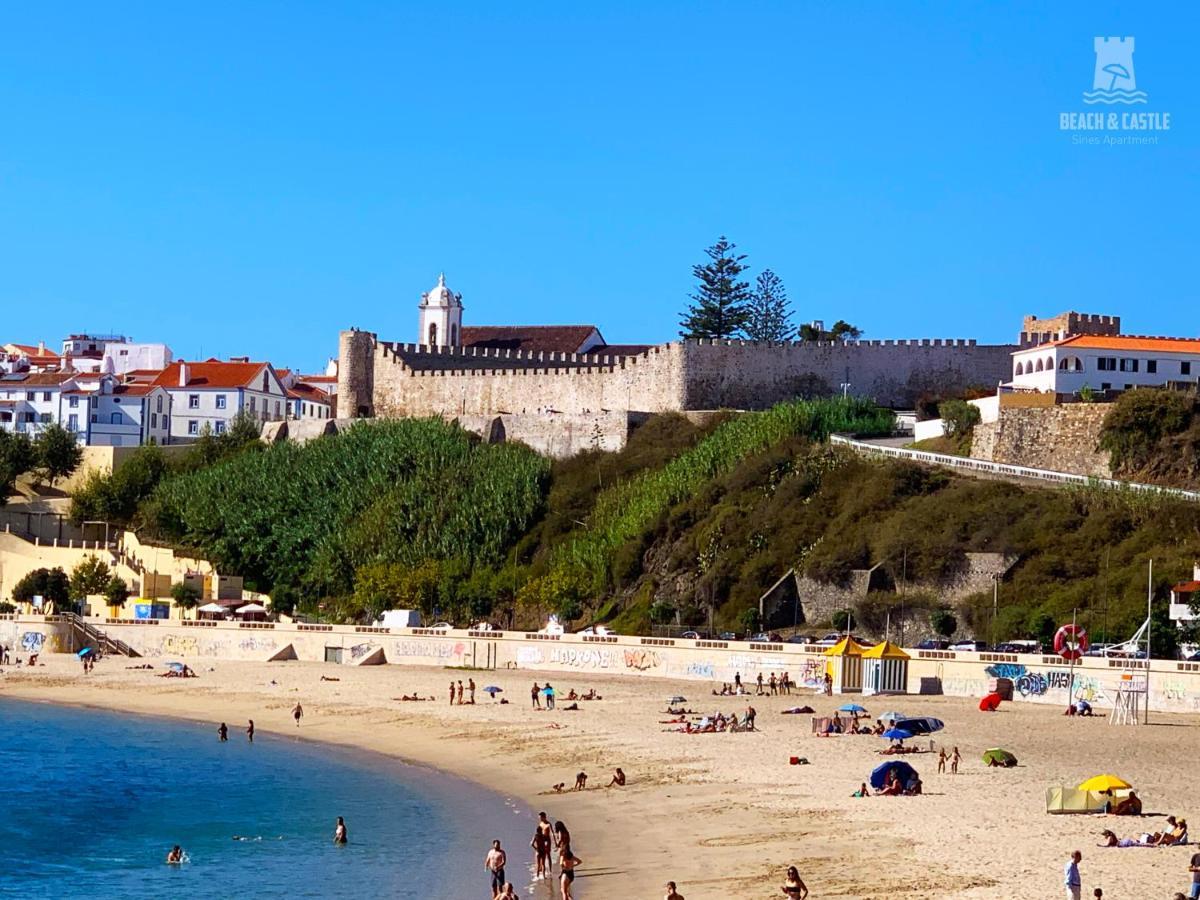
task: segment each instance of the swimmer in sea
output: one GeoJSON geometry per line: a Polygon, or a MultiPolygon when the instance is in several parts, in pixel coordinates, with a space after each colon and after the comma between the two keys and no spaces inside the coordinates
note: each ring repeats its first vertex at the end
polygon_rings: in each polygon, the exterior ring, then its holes
{"type": "Polygon", "coordinates": [[[166,859],[166,863],[170,865],[181,864],[183,861],[183,853],[182,849],[179,845],[175,845],[168,853],[166,859]]]}
{"type": "Polygon", "coordinates": [[[338,816],[333,839],[335,844],[346,844],[348,841],[346,825],[342,816],[338,816]]]}

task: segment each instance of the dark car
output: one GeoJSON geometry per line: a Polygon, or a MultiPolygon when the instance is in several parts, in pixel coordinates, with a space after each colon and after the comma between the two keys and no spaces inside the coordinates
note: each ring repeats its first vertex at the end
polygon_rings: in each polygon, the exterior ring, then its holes
{"type": "Polygon", "coordinates": [[[718,639],[725,641],[735,641],[739,639],[737,633],[727,631],[725,632],[721,632],[718,639]]]}
{"type": "Polygon", "coordinates": [[[797,644],[810,644],[815,642],[814,638],[808,635],[795,634],[786,638],[786,642],[797,644]]]}
{"type": "Polygon", "coordinates": [[[962,651],[983,652],[987,650],[986,642],[974,640],[957,641],[950,645],[949,649],[957,651],[962,651]]]}
{"type": "Polygon", "coordinates": [[[947,650],[949,646],[949,641],[941,639],[926,639],[917,644],[917,649],[924,650],[947,650]]]}

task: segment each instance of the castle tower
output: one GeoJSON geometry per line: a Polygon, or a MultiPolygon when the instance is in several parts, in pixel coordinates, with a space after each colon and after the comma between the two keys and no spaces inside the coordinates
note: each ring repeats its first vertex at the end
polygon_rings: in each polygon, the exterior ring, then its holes
{"type": "Polygon", "coordinates": [[[460,294],[453,293],[445,286],[444,273],[439,275],[437,285],[427,293],[423,294],[419,308],[419,320],[418,343],[433,347],[461,347],[461,332],[463,307],[460,294]]]}

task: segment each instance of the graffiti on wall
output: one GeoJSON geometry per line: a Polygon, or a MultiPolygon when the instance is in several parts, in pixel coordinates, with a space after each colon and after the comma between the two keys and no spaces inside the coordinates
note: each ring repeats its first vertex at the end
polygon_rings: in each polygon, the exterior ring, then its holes
{"type": "Polygon", "coordinates": [[[702,662],[691,662],[687,665],[685,674],[690,677],[705,678],[715,678],[714,670],[715,668],[713,663],[708,661],[702,662]]]}
{"type": "Polygon", "coordinates": [[[239,648],[244,652],[267,651],[272,651],[277,649],[277,642],[273,639],[268,640],[258,636],[250,635],[242,639],[239,643],[239,648]]]}
{"type": "Polygon", "coordinates": [[[809,688],[823,688],[826,668],[823,660],[817,659],[809,659],[804,661],[798,672],[796,680],[799,686],[809,688]]]}
{"type": "Polygon", "coordinates": [[[198,655],[198,643],[196,637],[189,635],[180,635],[168,634],[163,637],[161,645],[161,655],[167,656],[172,655],[185,656],[198,655]]]}
{"type": "Polygon", "coordinates": [[[531,665],[537,665],[543,663],[544,659],[542,651],[540,647],[518,647],[516,653],[516,660],[518,664],[531,665]]]}
{"type": "Polygon", "coordinates": [[[40,632],[36,632],[26,631],[21,638],[21,646],[23,650],[32,653],[38,653],[42,651],[45,643],[45,635],[40,632]]]}
{"type": "Polygon", "coordinates": [[[628,649],[623,652],[624,661],[626,668],[644,671],[659,667],[662,662],[658,651],[643,649],[628,649]]]}
{"type": "Polygon", "coordinates": [[[369,654],[376,646],[372,643],[368,642],[355,645],[350,648],[351,659],[360,659],[369,654]]]}
{"type": "Polygon", "coordinates": [[[428,657],[441,660],[461,657],[465,650],[465,645],[462,641],[457,642],[428,640],[403,640],[395,642],[395,651],[398,656],[405,657],[428,657]]]}
{"type": "Polygon", "coordinates": [[[579,647],[564,647],[556,646],[551,650],[550,662],[580,668],[606,669],[615,664],[617,658],[617,651],[607,648],[579,647]]]}
{"type": "Polygon", "coordinates": [[[765,658],[744,654],[731,654],[729,658],[729,667],[737,671],[755,671],[760,669],[767,670],[771,669],[782,670],[786,668],[788,664],[787,659],[765,658]]]}
{"type": "Polygon", "coordinates": [[[1026,674],[1027,670],[1024,665],[1018,664],[1001,663],[990,665],[985,668],[985,672],[988,676],[996,678],[1004,678],[1015,681],[1026,674]]]}

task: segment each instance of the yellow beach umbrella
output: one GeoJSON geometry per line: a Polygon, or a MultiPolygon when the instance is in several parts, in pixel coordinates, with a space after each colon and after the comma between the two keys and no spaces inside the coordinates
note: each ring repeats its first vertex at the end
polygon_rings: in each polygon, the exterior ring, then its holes
{"type": "Polygon", "coordinates": [[[1125,789],[1129,789],[1133,786],[1117,776],[1110,774],[1102,774],[1090,778],[1078,785],[1079,790],[1100,792],[1125,789]]]}

